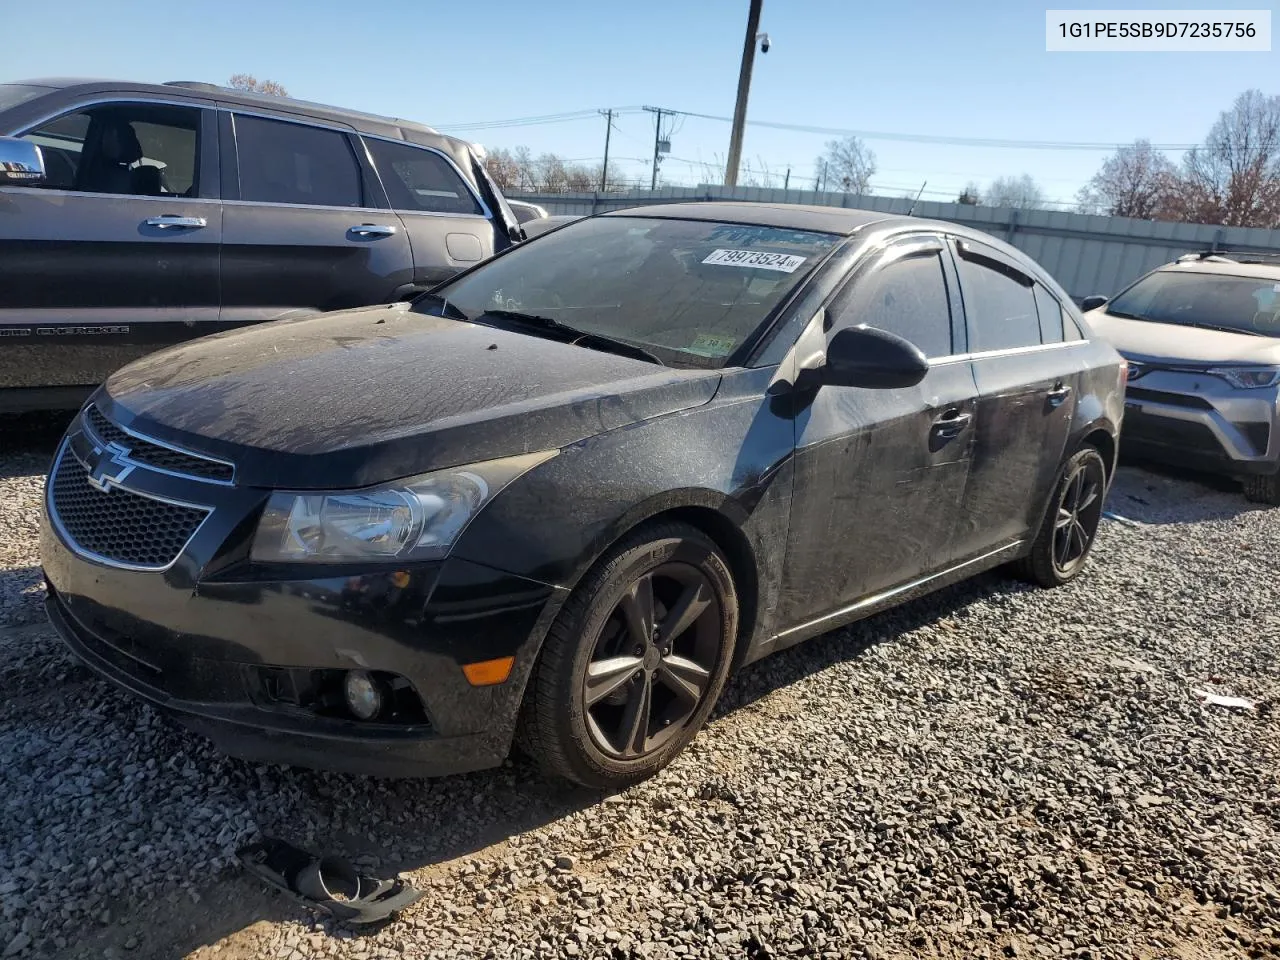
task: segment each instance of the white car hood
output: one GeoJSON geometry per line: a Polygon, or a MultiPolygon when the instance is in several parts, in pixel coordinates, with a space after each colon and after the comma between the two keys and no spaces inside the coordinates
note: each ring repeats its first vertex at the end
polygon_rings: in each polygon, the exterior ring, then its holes
{"type": "Polygon", "coordinates": [[[1102,307],[1086,313],[1085,318],[1090,328],[1124,355],[1193,365],[1208,364],[1241,364],[1280,365],[1280,338],[1226,332],[1178,325],[1126,319],[1109,315],[1102,307]]]}

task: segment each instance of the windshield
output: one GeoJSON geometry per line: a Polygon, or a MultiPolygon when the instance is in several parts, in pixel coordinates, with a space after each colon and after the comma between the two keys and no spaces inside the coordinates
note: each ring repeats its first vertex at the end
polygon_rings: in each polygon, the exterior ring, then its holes
{"type": "MultiPolygon", "coordinates": [[[[824,233],[703,221],[605,216],[573,224],[516,249],[433,291],[472,320],[493,309],[545,317],[577,330],[641,346],[670,363],[716,368],[757,330],[772,311],[841,238],[824,233]]],[[[414,310],[437,312],[442,304],[431,298],[419,301],[414,310]]]]}
{"type": "Polygon", "coordinates": [[[15,84],[0,84],[0,112],[4,111],[50,92],[52,88],[42,86],[15,84]]]}
{"type": "Polygon", "coordinates": [[[1187,272],[1170,272],[1155,273],[1138,282],[1107,305],[1107,313],[1147,321],[1230,330],[1251,334],[1280,337],[1280,284],[1273,280],[1240,276],[1187,272]]]}

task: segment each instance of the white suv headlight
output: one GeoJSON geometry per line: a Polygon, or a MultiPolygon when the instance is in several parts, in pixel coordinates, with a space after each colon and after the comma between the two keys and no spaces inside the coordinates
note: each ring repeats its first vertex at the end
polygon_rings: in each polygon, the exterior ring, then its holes
{"type": "Polygon", "coordinates": [[[1225,379],[1235,387],[1242,389],[1265,388],[1280,384],[1280,366],[1262,366],[1258,367],[1222,367],[1208,369],[1208,373],[1225,379]]]}
{"type": "Polygon", "coordinates": [[[359,560],[437,559],[445,556],[470,520],[512,480],[556,455],[558,451],[550,450],[443,470],[377,487],[350,491],[273,493],[264,511],[251,547],[251,559],[258,562],[295,562],[338,563],[359,560]]]}

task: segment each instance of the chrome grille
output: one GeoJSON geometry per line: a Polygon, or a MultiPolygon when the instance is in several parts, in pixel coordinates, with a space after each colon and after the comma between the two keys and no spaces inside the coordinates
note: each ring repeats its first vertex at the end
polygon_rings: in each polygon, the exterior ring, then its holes
{"type": "Polygon", "coordinates": [[[104,445],[114,443],[128,450],[130,459],[140,464],[171,472],[226,483],[233,481],[234,469],[232,465],[181,451],[132,435],[113,423],[93,404],[84,411],[84,420],[90,431],[104,445]]]}
{"type": "Polygon", "coordinates": [[[172,564],[208,514],[208,510],[160,501],[117,487],[105,493],[88,482],[89,470],[65,444],[49,480],[49,497],[52,516],[69,542],[81,552],[109,563],[133,568],[161,570],[172,564]]]}

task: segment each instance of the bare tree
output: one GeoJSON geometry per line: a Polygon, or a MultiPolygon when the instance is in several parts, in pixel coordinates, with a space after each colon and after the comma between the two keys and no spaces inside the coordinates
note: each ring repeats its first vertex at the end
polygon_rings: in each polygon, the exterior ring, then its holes
{"type": "Polygon", "coordinates": [[[1046,207],[1046,198],[1043,190],[1028,173],[1017,176],[999,177],[991,182],[986,191],[985,204],[989,206],[1028,209],[1040,209],[1046,207]]]}
{"type": "Polygon", "coordinates": [[[971,181],[965,185],[956,202],[963,205],[978,205],[982,202],[980,189],[975,182],[971,181]]]}
{"type": "Polygon", "coordinates": [[[1184,156],[1178,193],[1170,207],[1175,219],[1232,226],[1280,227],[1280,96],[1267,96],[1255,88],[1239,95],[1230,109],[1222,113],[1211,129],[1203,145],[1193,149],[1184,156]]]}
{"type": "Polygon", "coordinates": [[[1177,191],[1175,166],[1147,140],[1137,140],[1131,145],[1119,148],[1113,156],[1109,157],[1077,196],[1082,212],[1098,212],[1113,216],[1154,219],[1167,212],[1171,198],[1177,191]]]}
{"type": "Polygon", "coordinates": [[[503,147],[487,152],[485,159],[485,169],[501,190],[506,191],[516,190],[520,188],[520,170],[518,162],[511,152],[503,147]]]}
{"type": "Polygon", "coordinates": [[[273,80],[259,80],[249,73],[238,73],[230,77],[229,86],[234,89],[282,97],[288,97],[288,92],[284,86],[273,80]]]}
{"type": "Polygon", "coordinates": [[[855,136],[849,136],[844,139],[827,141],[826,152],[815,160],[815,167],[825,190],[837,189],[842,191],[861,194],[867,192],[871,178],[876,172],[875,154],[855,136]]]}
{"type": "Polygon", "coordinates": [[[600,167],[592,168],[578,164],[569,164],[564,167],[566,188],[569,192],[588,192],[598,189],[600,184],[600,167]]]}

